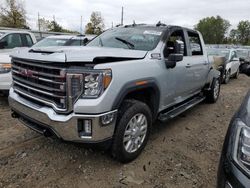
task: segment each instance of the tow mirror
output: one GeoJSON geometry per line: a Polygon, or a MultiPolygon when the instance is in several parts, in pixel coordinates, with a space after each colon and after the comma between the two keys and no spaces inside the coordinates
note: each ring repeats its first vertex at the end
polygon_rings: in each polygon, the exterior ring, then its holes
{"type": "Polygon", "coordinates": [[[174,46],[174,53],[170,54],[166,60],[165,59],[166,67],[167,68],[173,68],[175,67],[177,62],[179,62],[183,60],[184,48],[184,42],[179,40],[176,40],[174,46]]]}
{"type": "Polygon", "coordinates": [[[4,47],[8,46],[8,45],[7,41],[1,41],[0,44],[0,49],[4,49],[4,47]]]}

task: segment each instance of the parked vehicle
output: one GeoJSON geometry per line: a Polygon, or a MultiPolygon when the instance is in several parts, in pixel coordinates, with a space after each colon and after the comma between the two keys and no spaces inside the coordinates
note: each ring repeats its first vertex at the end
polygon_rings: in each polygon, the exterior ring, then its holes
{"type": "Polygon", "coordinates": [[[35,44],[33,47],[43,47],[60,46],[83,46],[85,45],[96,36],[94,35],[53,35],[55,36],[50,36],[43,39],[35,44]]]}
{"type": "Polygon", "coordinates": [[[230,188],[245,188],[250,187],[250,165],[249,167],[250,161],[250,90],[239,109],[232,119],[227,132],[222,150],[220,162],[218,172],[218,181],[217,188],[223,188],[227,187],[230,188]]]}
{"type": "Polygon", "coordinates": [[[237,55],[237,54],[236,50],[232,49],[228,49],[214,48],[208,48],[208,56],[219,56],[224,57],[226,61],[225,64],[225,70],[223,76],[223,81],[226,85],[228,83],[231,77],[235,78],[237,79],[239,75],[240,60],[239,59],[237,55]]]}
{"type": "Polygon", "coordinates": [[[10,54],[15,48],[20,47],[29,47],[33,45],[36,41],[36,40],[35,36],[31,33],[24,31],[16,31],[0,30],[0,92],[2,92],[7,93],[10,87],[12,82],[11,75],[11,60],[9,56],[10,54]]]}
{"type": "Polygon", "coordinates": [[[56,48],[44,51],[26,50],[12,54],[12,63],[13,85],[10,91],[9,103],[13,112],[11,117],[18,118],[28,127],[47,136],[53,134],[64,140],[85,143],[96,143],[109,141],[113,157],[122,162],[128,162],[136,158],[142,151],[148,140],[152,124],[155,120],[166,121],[176,116],[197,104],[205,100],[212,103],[218,99],[220,91],[219,71],[215,70],[208,61],[203,39],[199,32],[178,26],[168,26],[159,23],[155,25],[133,25],[115,28],[106,31],[94,39],[84,47],[77,47],[60,50],[56,48]],[[196,43],[195,48],[191,48],[190,43],[196,43]]]}
{"type": "Polygon", "coordinates": [[[249,50],[245,49],[239,49],[238,48],[237,53],[240,59],[241,64],[240,67],[240,72],[248,75],[249,77],[250,75],[250,50],[248,49],[249,50]]]}

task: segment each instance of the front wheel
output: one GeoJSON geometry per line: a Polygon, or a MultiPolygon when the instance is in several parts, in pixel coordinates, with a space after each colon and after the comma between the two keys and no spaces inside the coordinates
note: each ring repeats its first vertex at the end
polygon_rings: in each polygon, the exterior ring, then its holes
{"type": "Polygon", "coordinates": [[[112,154],[114,158],[123,163],[129,162],[133,160],[138,157],[146,145],[150,132],[152,121],[152,116],[151,112],[149,108],[145,103],[135,100],[125,100],[125,102],[123,103],[118,115],[118,122],[114,136],[112,148],[112,154]]]}
{"type": "Polygon", "coordinates": [[[207,102],[211,103],[215,103],[218,100],[220,92],[220,78],[215,78],[217,79],[214,79],[210,90],[208,92],[207,90],[206,97],[207,102]]]}

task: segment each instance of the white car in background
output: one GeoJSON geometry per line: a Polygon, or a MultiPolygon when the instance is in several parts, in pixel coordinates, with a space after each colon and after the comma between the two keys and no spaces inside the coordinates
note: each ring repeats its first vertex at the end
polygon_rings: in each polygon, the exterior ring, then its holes
{"type": "Polygon", "coordinates": [[[95,35],[56,35],[47,37],[43,39],[36,43],[36,39],[34,35],[32,33],[24,32],[20,32],[10,31],[8,32],[4,30],[2,32],[0,29],[0,85],[0,93],[2,93],[7,94],[9,89],[10,89],[12,83],[11,70],[11,60],[9,56],[12,51],[18,48],[15,47],[30,47],[32,46],[37,49],[41,47],[41,48],[45,47],[66,46],[84,46],[84,45],[95,37],[95,35]],[[25,39],[27,39],[27,42],[25,42],[25,39]],[[32,44],[37,43],[34,45],[32,44]]]}
{"type": "Polygon", "coordinates": [[[11,60],[9,56],[16,48],[25,47],[31,47],[36,41],[35,35],[27,31],[23,31],[5,30],[0,30],[0,92],[3,93],[8,93],[8,91],[10,87],[12,82],[11,73],[11,60]]]}
{"type": "Polygon", "coordinates": [[[96,36],[94,35],[53,35],[55,36],[50,36],[43,39],[35,44],[33,47],[37,48],[42,47],[47,47],[64,46],[84,46],[91,40],[96,36]]]}
{"type": "Polygon", "coordinates": [[[239,75],[240,61],[240,60],[237,55],[237,51],[235,49],[231,49],[213,48],[207,48],[208,56],[216,56],[225,57],[226,62],[225,63],[225,68],[223,76],[223,80],[222,80],[226,85],[232,77],[237,79],[239,75]]]}

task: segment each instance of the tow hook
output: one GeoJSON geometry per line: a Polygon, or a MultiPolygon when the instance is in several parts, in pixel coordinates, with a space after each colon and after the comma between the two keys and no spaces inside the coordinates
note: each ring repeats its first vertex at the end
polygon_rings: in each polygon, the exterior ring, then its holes
{"type": "Polygon", "coordinates": [[[47,129],[44,129],[43,131],[43,135],[46,137],[48,137],[52,136],[51,132],[47,129]]]}
{"type": "Polygon", "coordinates": [[[16,112],[12,112],[11,115],[12,118],[18,118],[19,116],[16,112]]]}

